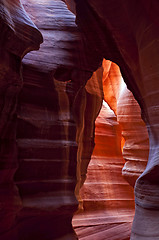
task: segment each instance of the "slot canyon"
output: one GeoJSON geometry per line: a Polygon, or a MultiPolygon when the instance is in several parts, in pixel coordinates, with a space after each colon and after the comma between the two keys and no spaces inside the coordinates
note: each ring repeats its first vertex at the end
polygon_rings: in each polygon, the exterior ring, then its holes
{"type": "Polygon", "coordinates": [[[0,240],[130,240],[159,240],[159,108],[159,50],[159,2],[155,0],[121,0],[115,1],[97,0],[0,0],[0,131],[0,240]]]}

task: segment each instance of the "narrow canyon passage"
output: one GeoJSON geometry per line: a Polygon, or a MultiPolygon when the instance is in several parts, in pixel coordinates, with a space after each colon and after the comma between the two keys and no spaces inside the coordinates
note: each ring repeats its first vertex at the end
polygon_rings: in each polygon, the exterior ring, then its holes
{"type": "Polygon", "coordinates": [[[159,41],[158,22],[159,5],[156,0],[152,1],[139,1],[69,0],[0,0],[0,158],[0,240],[141,240],[159,240],[159,232],[159,113],[158,88],[159,68],[158,60],[159,56],[158,45],[159,41]]]}
{"type": "Polygon", "coordinates": [[[121,136],[119,124],[117,122],[115,114],[113,112],[104,101],[99,115],[96,120],[95,137],[95,146],[90,163],[88,167],[87,178],[81,190],[81,196],[83,200],[83,211],[80,211],[74,215],[73,222],[73,226],[80,240],[123,240],[130,239],[131,226],[134,215],[134,198],[133,189],[122,176],[122,170],[124,163],[120,147],[121,136]]]}

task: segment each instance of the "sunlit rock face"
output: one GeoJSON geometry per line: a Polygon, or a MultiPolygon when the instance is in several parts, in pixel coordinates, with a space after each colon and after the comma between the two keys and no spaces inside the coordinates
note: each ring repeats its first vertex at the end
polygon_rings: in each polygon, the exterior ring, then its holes
{"type": "Polygon", "coordinates": [[[81,197],[83,200],[83,211],[75,215],[73,219],[73,225],[80,239],[84,238],[89,240],[94,239],[100,240],[101,239],[116,239],[117,235],[119,240],[130,239],[131,226],[134,214],[134,198],[133,189],[122,176],[122,169],[124,162],[121,151],[121,135],[119,123],[117,123],[117,118],[113,112],[106,103],[103,103],[102,108],[95,122],[95,146],[87,172],[87,178],[81,190],[81,197]]]}
{"type": "Polygon", "coordinates": [[[122,155],[126,162],[123,169],[122,170],[122,174],[127,181],[134,187],[135,183],[137,179],[144,171],[147,164],[149,151],[149,141],[147,129],[145,125],[145,124],[141,118],[141,110],[133,95],[127,88],[125,84],[124,83],[118,100],[117,107],[117,118],[119,123],[120,123],[122,134],[123,137],[125,142],[123,148],[122,155]]]}
{"type": "Polygon", "coordinates": [[[137,177],[144,171],[148,156],[148,136],[145,124],[141,118],[140,108],[133,95],[127,88],[122,78],[119,67],[116,64],[104,59],[103,62],[103,86],[104,98],[110,106],[104,103],[96,121],[95,136],[95,146],[90,163],[87,170],[87,178],[81,190],[81,197],[83,201],[83,212],[73,217],[73,225],[80,239],[87,237],[88,240],[94,238],[101,239],[107,236],[107,238],[116,239],[116,234],[118,234],[118,239],[130,239],[131,226],[134,215],[134,198],[133,189],[130,185],[134,186],[137,177]],[[113,226],[116,227],[116,232],[112,230],[112,226],[109,221],[113,221],[113,226]],[[86,227],[83,229],[82,224],[86,227]],[[124,221],[124,225],[120,224],[124,221]]]}
{"type": "Polygon", "coordinates": [[[90,210],[105,209],[109,210],[120,208],[130,208],[134,206],[133,192],[133,188],[123,179],[122,174],[122,168],[124,164],[124,160],[122,156],[121,147],[121,133],[119,123],[117,122],[117,118],[113,112],[105,102],[103,105],[95,124],[95,147],[92,156],[90,164],[88,170],[87,179],[82,190],[82,196],[84,200],[84,206],[85,210],[90,210]]]}
{"type": "Polygon", "coordinates": [[[117,63],[120,67],[125,81],[128,87],[133,93],[141,108],[142,112],[142,116],[148,129],[150,150],[148,164],[144,172],[137,181],[135,186],[136,208],[136,212],[132,236],[132,239],[154,239],[159,237],[158,227],[159,219],[155,215],[154,210],[158,211],[159,207],[158,197],[159,193],[158,181],[159,175],[158,167],[159,163],[158,148],[159,144],[158,123],[159,118],[158,97],[159,88],[158,85],[158,44],[159,32],[158,27],[159,5],[157,1],[149,2],[151,1],[128,1],[124,0],[110,2],[102,0],[97,1],[93,0],[87,2],[83,0],[80,1],[76,0],[76,5],[77,23],[84,35],[83,40],[87,46],[86,49],[87,53],[89,52],[92,57],[91,66],[95,67],[97,58],[96,57],[98,54],[98,61],[103,57],[117,63]],[[141,215],[143,220],[141,222],[140,220],[141,215]],[[95,53],[92,49],[96,49],[95,53]],[[148,213],[145,209],[149,209],[148,213]]]}
{"type": "Polygon", "coordinates": [[[0,30],[1,34],[0,39],[0,110],[0,181],[0,239],[18,239],[15,228],[17,221],[16,217],[22,206],[21,197],[20,199],[19,193],[14,181],[14,175],[18,167],[16,136],[16,128],[17,120],[16,116],[17,112],[17,101],[18,95],[22,87],[21,60],[25,54],[31,50],[38,49],[42,41],[42,37],[40,33],[33,23],[29,18],[21,5],[20,1],[6,1],[0,1],[0,30]]]}
{"type": "Polygon", "coordinates": [[[104,98],[114,112],[117,117],[117,120],[120,125],[122,137],[121,145],[122,149],[122,155],[126,162],[122,171],[123,176],[125,177],[130,184],[134,187],[136,180],[141,174],[145,169],[147,163],[149,151],[149,143],[147,129],[144,122],[141,118],[141,111],[140,107],[135,99],[133,95],[127,88],[124,82],[119,68],[116,64],[111,62],[104,59],[103,62],[103,82],[104,98]]]}
{"type": "MultiPolygon", "coordinates": [[[[77,124],[77,140],[78,144],[77,163],[77,183],[75,191],[75,194],[79,202],[79,209],[83,208],[83,198],[81,198],[80,193],[80,189],[85,181],[86,180],[88,164],[89,164],[93,150],[95,145],[94,141],[95,133],[95,121],[100,111],[102,105],[103,97],[103,86],[102,82],[103,72],[103,68],[101,67],[95,72],[94,72],[92,76],[88,81],[84,89],[84,94],[82,97],[83,99],[85,94],[85,103],[84,107],[76,116],[77,119],[78,117],[77,124]],[[81,114],[82,112],[83,110],[83,114],[81,114]]],[[[77,109],[79,105],[76,104],[77,109]]]]}
{"type": "Polygon", "coordinates": [[[117,104],[118,100],[121,90],[123,82],[119,67],[114,63],[108,60],[103,59],[103,64],[102,62],[103,68],[103,85],[104,99],[108,104],[115,114],[117,117],[117,104]]]}
{"type": "MultiPolygon", "coordinates": [[[[125,0],[108,2],[103,0],[96,1],[92,0],[88,2],[84,0],[66,1],[71,11],[77,14],[76,22],[80,28],[80,33],[75,23],[75,16],[66,8],[64,1],[52,0],[29,1],[23,0],[24,6],[30,17],[30,19],[21,4],[18,0],[0,2],[1,27],[0,49],[0,67],[1,109],[0,121],[1,151],[0,203],[2,207],[0,211],[1,220],[0,231],[2,240],[20,240],[25,237],[25,240],[37,239],[48,240],[63,238],[68,239],[77,239],[71,224],[72,216],[78,204],[75,194],[80,200],[79,191],[86,177],[88,164],[90,160],[94,145],[94,122],[100,110],[103,98],[102,87],[102,79],[103,69],[99,68],[104,57],[115,62],[120,66],[124,79],[140,105],[143,117],[149,130],[150,150],[148,166],[137,182],[135,187],[136,199],[136,212],[131,239],[158,239],[159,235],[158,231],[159,215],[157,211],[158,207],[158,96],[158,4],[156,0],[151,3],[140,1],[129,2],[125,0]],[[21,71],[21,61],[25,54],[32,50],[37,50],[42,42],[42,36],[33,23],[34,22],[43,34],[44,41],[39,52],[28,53],[23,60],[23,71],[21,71]]],[[[110,95],[109,104],[115,113],[121,117],[121,126],[123,123],[123,114],[118,113],[117,99],[123,104],[117,90],[119,86],[115,86],[109,90],[115,92],[114,96],[110,95]]],[[[83,193],[84,207],[90,207],[92,200],[90,190],[83,193]],[[90,196],[90,201],[86,201],[86,196],[90,196]]],[[[119,143],[122,135],[118,133],[117,144],[117,156],[121,153],[119,143]]],[[[103,192],[97,202],[97,208],[106,203],[99,200],[107,195],[103,192]]],[[[104,153],[104,147],[101,143],[103,135],[97,134],[101,149],[104,153]]],[[[110,123],[118,129],[116,121],[112,114],[110,123]]],[[[110,190],[110,197],[114,196],[114,191],[110,190]]],[[[107,154],[112,154],[110,147],[107,154]]],[[[99,157],[98,151],[94,153],[99,157]]]]}

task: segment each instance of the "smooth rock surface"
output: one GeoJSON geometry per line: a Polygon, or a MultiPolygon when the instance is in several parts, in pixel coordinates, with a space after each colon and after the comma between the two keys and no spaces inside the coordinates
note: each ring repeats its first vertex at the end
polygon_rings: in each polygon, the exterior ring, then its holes
{"type": "Polygon", "coordinates": [[[84,183],[86,167],[90,160],[92,151],[94,146],[94,122],[100,109],[103,97],[102,84],[102,68],[96,71],[85,87],[85,81],[90,73],[85,69],[85,65],[80,65],[82,53],[80,45],[80,35],[77,28],[74,15],[70,12],[62,1],[29,1],[23,1],[24,6],[32,19],[43,34],[44,42],[39,51],[27,54],[23,61],[23,70],[24,84],[19,98],[17,136],[19,167],[15,175],[15,179],[21,195],[23,208],[18,215],[19,224],[18,229],[20,239],[24,234],[26,239],[30,240],[33,236],[39,239],[62,239],[68,236],[71,240],[77,238],[72,228],[71,222],[72,216],[77,207],[78,203],[76,197],[78,198],[79,187],[84,183]],[[87,116],[88,108],[90,112],[89,119],[87,116]]]}
{"type": "Polygon", "coordinates": [[[15,227],[16,223],[16,217],[22,206],[22,204],[17,187],[14,180],[14,175],[18,167],[17,152],[16,135],[17,113],[17,103],[18,95],[22,87],[21,60],[26,53],[32,50],[39,49],[40,43],[42,43],[42,35],[35,26],[26,13],[23,8],[20,1],[11,1],[8,0],[0,2],[0,30],[1,34],[0,39],[0,144],[0,209],[0,239],[4,240],[17,239],[15,227]]]}
{"type": "Polygon", "coordinates": [[[149,141],[147,129],[145,125],[145,124],[141,118],[141,110],[132,93],[127,89],[126,85],[123,85],[123,87],[120,94],[117,105],[117,119],[121,127],[122,135],[125,141],[123,148],[122,155],[126,162],[122,170],[122,174],[127,181],[128,181],[130,185],[134,186],[137,179],[144,171],[146,167],[148,159],[149,151],[149,141]]]}
{"type": "MultiPolygon", "coordinates": [[[[0,213],[1,219],[0,232],[2,240],[16,240],[36,238],[44,240],[60,239],[78,239],[71,226],[72,216],[77,207],[77,202],[74,191],[79,199],[79,189],[86,177],[88,164],[90,160],[94,145],[94,122],[100,110],[103,97],[102,86],[102,79],[103,69],[99,68],[104,58],[111,60],[119,65],[124,79],[128,87],[132,92],[141,107],[142,117],[146,124],[148,130],[150,147],[148,165],[137,181],[135,187],[136,211],[132,231],[131,239],[155,239],[159,237],[158,227],[159,189],[158,185],[159,173],[159,159],[158,152],[159,140],[158,73],[158,44],[159,34],[158,27],[159,5],[157,0],[151,1],[128,1],[124,0],[116,1],[92,0],[88,1],[82,0],[66,1],[71,11],[76,13],[76,24],[75,17],[66,7],[64,1],[57,0],[51,1],[23,0],[24,8],[19,0],[1,0],[0,5],[0,27],[1,31],[0,44],[0,133],[1,139],[0,158],[1,162],[0,193],[0,213]],[[27,54],[30,50],[37,50],[45,38],[40,51],[27,54]],[[24,56],[23,65],[23,72],[21,68],[21,61],[24,56]],[[24,79],[22,84],[22,74],[24,79]],[[24,7],[29,15],[25,12],[24,7]],[[43,35],[39,32],[38,27],[43,35]]],[[[118,114],[117,108],[118,90],[120,84],[113,87],[108,84],[109,91],[115,93],[109,95],[113,111],[118,114]]],[[[85,208],[90,206],[95,195],[91,187],[83,196],[85,208]],[[85,201],[88,197],[91,201],[85,201]]],[[[105,205],[105,200],[109,195],[107,191],[102,191],[97,203],[97,208],[105,205]],[[100,201],[103,197],[104,201],[100,201]]],[[[141,144],[147,152],[146,134],[131,146],[141,144]]],[[[135,175],[137,171],[136,164],[129,159],[126,165],[126,171],[130,173],[135,165],[135,175]]],[[[118,132],[116,151],[121,153],[120,144],[121,136],[118,132]]],[[[129,231],[130,227],[114,225],[114,229],[121,231],[122,227],[129,231]]],[[[104,154],[101,137],[97,134],[100,145],[99,150],[104,154]]],[[[121,124],[126,113],[119,111],[121,124]]],[[[111,202],[115,192],[111,189],[109,193],[111,202]]],[[[125,189],[117,194],[117,201],[121,193],[126,194],[125,189]]],[[[128,157],[126,145],[123,153],[128,157]]],[[[97,238],[96,234],[93,229],[92,237],[97,238]]],[[[112,154],[111,149],[107,149],[108,154],[112,154]]],[[[130,134],[127,142],[130,147],[130,134]]],[[[106,233],[104,229],[99,237],[106,233]]],[[[98,183],[95,187],[95,192],[98,188],[98,183]]],[[[139,156],[133,156],[135,160],[139,156]]],[[[108,237],[112,237],[111,231],[108,237]]],[[[104,171],[108,169],[103,166],[104,171]]],[[[134,179],[132,185],[136,179],[133,175],[134,179]]],[[[123,125],[123,134],[125,130],[123,125]]],[[[100,227],[95,230],[99,231],[100,227]]]]}
{"type": "Polygon", "coordinates": [[[96,120],[95,137],[95,146],[90,163],[87,170],[87,178],[81,190],[81,197],[83,200],[83,210],[73,216],[73,225],[78,236],[82,240],[86,239],[89,240],[94,239],[99,240],[103,239],[122,240],[130,239],[131,226],[134,214],[134,199],[133,188],[126,182],[122,176],[122,168],[124,164],[124,160],[122,157],[120,141],[121,141],[120,127],[115,115],[105,102],[96,120]]]}
{"type": "MultiPolygon", "coordinates": [[[[153,225],[156,221],[153,221],[153,211],[157,210],[159,206],[158,198],[159,190],[158,182],[159,176],[159,156],[158,152],[159,144],[159,133],[158,123],[159,117],[158,98],[159,94],[158,77],[158,62],[159,54],[158,50],[159,44],[158,45],[159,34],[158,27],[159,5],[158,1],[129,1],[123,0],[110,2],[102,0],[97,1],[95,0],[86,1],[82,0],[76,0],[76,13],[77,19],[76,21],[83,35],[83,40],[85,43],[87,55],[89,53],[91,61],[90,66],[94,72],[103,57],[116,63],[120,66],[123,77],[128,87],[132,92],[141,107],[142,117],[146,124],[149,135],[149,144],[150,146],[148,164],[144,172],[140,176],[135,185],[135,194],[136,204],[143,208],[142,217],[146,219],[146,210],[144,215],[144,209],[148,209],[152,209],[152,213],[151,215],[153,224],[152,224],[152,232],[147,231],[147,235],[151,240],[154,237],[159,237],[159,233],[158,231],[157,236],[153,234],[153,225]],[[95,52],[91,50],[95,48],[95,52]]],[[[140,234],[140,230],[142,223],[136,225],[135,223],[140,217],[138,212],[135,216],[134,223],[137,229],[133,228],[132,232],[137,234],[138,239],[143,239],[142,232],[140,234]]]]}
{"type": "Polygon", "coordinates": [[[127,88],[121,75],[120,69],[116,64],[104,59],[103,62],[103,84],[104,98],[117,117],[117,120],[120,126],[122,138],[121,141],[122,155],[126,162],[122,171],[123,176],[126,178],[130,185],[134,186],[137,179],[143,172],[147,164],[149,151],[149,140],[146,126],[144,122],[141,117],[141,111],[140,107],[135,99],[133,95],[127,88]]]}

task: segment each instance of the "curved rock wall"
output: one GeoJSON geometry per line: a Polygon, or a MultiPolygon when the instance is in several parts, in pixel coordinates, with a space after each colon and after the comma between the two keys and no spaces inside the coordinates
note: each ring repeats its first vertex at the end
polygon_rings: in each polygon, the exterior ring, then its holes
{"type": "Polygon", "coordinates": [[[119,67],[114,63],[110,61],[103,60],[103,67],[104,71],[103,76],[103,80],[104,98],[116,115],[117,116],[117,120],[120,125],[122,137],[121,148],[122,146],[122,155],[126,162],[122,171],[123,176],[125,177],[130,184],[134,187],[135,183],[137,179],[145,169],[148,160],[149,148],[149,142],[147,130],[145,124],[141,118],[141,110],[137,102],[134,98],[133,94],[128,90],[122,78],[119,67]]]}
{"type": "Polygon", "coordinates": [[[31,50],[34,50],[39,48],[40,43],[42,43],[42,37],[40,33],[29,18],[21,5],[20,1],[10,1],[8,0],[0,2],[0,29],[1,33],[0,42],[0,90],[0,140],[1,144],[0,149],[0,205],[1,205],[0,212],[0,239],[18,239],[13,227],[16,223],[16,217],[22,205],[18,190],[14,181],[14,175],[18,167],[17,154],[16,134],[17,114],[17,101],[18,95],[22,87],[21,60],[25,54],[31,50]]]}
{"type": "Polygon", "coordinates": [[[113,112],[106,103],[103,103],[101,110],[96,120],[95,126],[95,146],[87,172],[87,178],[81,190],[81,196],[83,200],[83,210],[74,215],[73,220],[73,225],[78,235],[79,239],[85,239],[89,240],[94,239],[98,240],[103,239],[109,239],[113,240],[118,239],[122,240],[130,238],[131,226],[134,214],[134,199],[133,188],[126,182],[122,176],[122,169],[124,162],[121,151],[121,135],[119,123],[117,123],[117,118],[113,112]]]}
{"type": "Polygon", "coordinates": [[[84,204],[85,210],[90,210],[94,211],[99,209],[108,210],[124,208],[133,207],[133,201],[134,203],[133,194],[133,189],[129,185],[122,177],[122,168],[124,164],[124,160],[122,156],[121,147],[121,133],[119,123],[117,122],[117,118],[113,112],[106,103],[103,103],[102,108],[96,121],[95,136],[95,147],[92,156],[90,164],[88,168],[88,174],[87,179],[82,190],[82,196],[84,200],[84,204]]]}
{"type": "MultiPolygon", "coordinates": [[[[44,42],[39,51],[28,54],[23,61],[23,70],[24,84],[19,98],[18,113],[18,124],[17,131],[18,151],[19,167],[15,175],[15,179],[21,195],[22,199],[23,208],[18,216],[20,225],[19,230],[19,237],[22,238],[25,234],[25,238],[29,240],[34,237],[38,239],[57,239],[61,237],[65,237],[69,239],[76,239],[71,223],[72,216],[77,207],[78,203],[75,197],[74,192],[76,181],[77,152],[78,148],[76,141],[76,124],[73,109],[75,97],[78,99],[79,86],[75,82],[78,59],[79,55],[78,50],[79,35],[74,22],[75,18],[68,10],[62,1],[29,1],[23,1],[23,5],[34,22],[43,34],[44,42]]],[[[85,97],[81,101],[81,108],[82,110],[85,97]]]]}
{"type": "Polygon", "coordinates": [[[76,0],[76,9],[77,19],[76,21],[83,35],[83,41],[85,42],[86,50],[92,60],[90,64],[94,71],[103,57],[117,63],[120,66],[123,77],[128,87],[133,93],[141,108],[142,112],[142,116],[148,129],[150,147],[148,164],[144,172],[137,181],[135,186],[136,208],[136,213],[134,221],[132,239],[153,239],[158,238],[159,234],[157,227],[159,220],[155,215],[153,210],[158,211],[159,202],[158,201],[158,194],[159,190],[158,185],[158,177],[159,173],[158,168],[159,163],[158,152],[159,141],[158,136],[158,81],[158,40],[159,36],[158,25],[158,19],[159,5],[157,1],[146,1],[141,0],[137,2],[133,1],[129,2],[125,0],[108,2],[103,0],[97,1],[93,0],[89,1],[80,0],[76,0]],[[152,226],[154,226],[156,230],[152,231],[152,226]],[[141,224],[140,217],[142,216],[143,220],[141,224]],[[96,49],[96,51],[92,51],[92,49],[96,49]],[[147,213],[146,209],[149,209],[147,213]]]}
{"type": "Polygon", "coordinates": [[[123,80],[120,71],[119,67],[114,63],[108,60],[103,59],[103,80],[103,85],[104,99],[108,104],[115,114],[117,117],[117,105],[119,97],[123,83],[123,80]]]}
{"type": "Polygon", "coordinates": [[[4,147],[2,147],[2,171],[1,198],[4,208],[2,219],[1,240],[16,240],[24,238],[29,240],[33,238],[43,239],[53,239],[57,238],[76,239],[71,223],[72,216],[78,205],[74,192],[76,185],[76,196],[78,197],[78,189],[83,183],[94,146],[94,122],[100,109],[103,98],[102,81],[102,67],[95,72],[85,87],[86,80],[92,75],[87,66],[87,61],[81,61],[83,55],[80,35],[76,27],[74,14],[70,13],[62,1],[23,1],[24,9],[19,1],[3,1],[0,6],[2,19],[4,24],[1,26],[4,33],[1,52],[4,57],[1,66],[2,76],[1,80],[2,86],[2,142],[4,137],[4,147]],[[38,49],[42,40],[42,36],[30,19],[35,23],[43,34],[44,42],[39,51],[27,54],[23,60],[23,70],[21,73],[21,59],[29,50],[38,49]],[[23,75],[23,88],[22,86],[21,75],[23,75]],[[17,140],[18,152],[15,146],[17,140]],[[26,14],[24,7],[28,13],[30,18],[26,14]],[[16,98],[21,89],[20,96],[16,98]],[[88,110],[90,114],[87,118],[88,110]]]}
{"type": "Polygon", "coordinates": [[[118,66],[110,61],[103,59],[103,82],[104,98],[110,106],[103,104],[102,108],[96,121],[95,136],[95,146],[90,163],[87,170],[87,178],[81,190],[81,197],[83,201],[83,212],[80,211],[73,219],[73,224],[80,239],[90,239],[94,238],[98,239],[102,239],[106,238],[111,239],[117,239],[116,234],[118,232],[118,239],[130,239],[131,225],[134,214],[134,201],[133,190],[123,178],[122,175],[128,181],[130,185],[134,186],[136,180],[144,170],[147,163],[149,146],[148,148],[148,136],[145,124],[141,118],[139,106],[132,94],[127,88],[123,80],[118,66]],[[112,229],[111,221],[113,221],[113,228],[117,229],[115,234],[112,229]],[[113,219],[109,217],[113,215],[113,219]],[[124,225],[120,223],[124,221],[124,225]]]}
{"type": "MultiPolygon", "coordinates": [[[[83,208],[83,201],[80,195],[79,191],[86,179],[88,165],[91,159],[92,153],[95,145],[94,141],[95,133],[95,122],[96,118],[98,115],[102,105],[103,97],[103,86],[102,82],[103,72],[103,68],[101,67],[95,72],[94,72],[92,76],[88,81],[84,89],[85,93],[85,107],[79,111],[77,116],[78,116],[77,125],[77,136],[79,136],[77,139],[78,144],[77,165],[78,163],[77,170],[77,183],[75,191],[75,193],[79,202],[79,209],[83,208]],[[83,120],[80,118],[83,117],[83,120]]],[[[76,112],[80,104],[75,104],[76,112]]],[[[80,102],[82,100],[82,96],[81,98],[80,102]]]]}
{"type": "MultiPolygon", "coordinates": [[[[17,97],[22,86],[21,69],[21,60],[25,54],[32,50],[37,50],[42,42],[42,36],[26,13],[20,1],[16,0],[12,1],[6,0],[0,2],[1,23],[0,58],[1,113],[0,117],[1,149],[1,197],[0,202],[3,207],[1,214],[1,239],[21,239],[25,234],[25,239],[35,238],[42,239],[50,239],[65,236],[70,239],[76,239],[71,224],[72,215],[77,207],[77,202],[74,194],[75,184],[77,194],[86,177],[87,168],[94,145],[94,122],[100,110],[103,97],[102,92],[102,67],[91,77],[92,72],[99,68],[104,57],[115,62],[120,66],[125,81],[139,103],[149,132],[150,146],[149,160],[146,169],[137,181],[135,188],[136,200],[136,213],[134,221],[132,239],[149,238],[157,239],[159,235],[157,226],[159,221],[157,213],[151,210],[158,209],[158,115],[158,86],[157,82],[158,76],[158,5],[157,0],[152,3],[140,1],[130,2],[125,0],[106,2],[102,0],[94,1],[76,0],[77,23],[82,33],[78,32],[73,14],[68,11],[63,1],[53,0],[44,1],[22,0],[24,6],[31,18],[41,31],[44,37],[44,42],[40,51],[28,54],[23,61],[23,67],[24,85],[17,104],[17,97]],[[92,111],[87,118],[88,109],[92,111]],[[16,144],[16,137],[18,145],[18,154],[16,144]],[[18,193],[17,185],[20,191],[20,198],[18,193]],[[18,112],[18,125],[16,114],[18,112]],[[51,228],[53,223],[56,228],[51,228]],[[140,223],[143,216],[143,224],[140,223]],[[81,41],[81,33],[83,37],[81,41]]],[[[112,109],[117,107],[116,99],[119,97],[115,87],[110,90],[115,92],[112,103],[112,109]]],[[[67,1],[71,10],[75,13],[75,6],[72,1],[67,1]]]]}
{"type": "Polygon", "coordinates": [[[145,124],[141,118],[141,110],[133,95],[127,88],[125,84],[124,84],[118,100],[117,107],[117,118],[122,130],[122,135],[125,141],[125,143],[123,147],[122,155],[126,162],[123,169],[122,170],[122,174],[127,181],[134,187],[135,183],[137,179],[144,171],[146,167],[148,159],[149,149],[149,141],[147,129],[145,125],[145,124]]]}
{"type": "Polygon", "coordinates": [[[27,1],[23,0],[23,4],[29,15],[34,22],[43,34],[44,42],[39,51],[27,54],[23,61],[23,75],[24,81],[23,88],[19,97],[18,110],[17,138],[19,167],[15,175],[15,180],[20,192],[22,203],[22,208],[18,215],[18,232],[20,240],[25,234],[25,239],[30,240],[33,236],[39,239],[56,239],[60,238],[73,239],[77,239],[71,224],[72,216],[78,205],[74,192],[78,198],[79,185],[81,186],[85,178],[86,170],[94,145],[94,122],[101,106],[103,97],[102,86],[102,68],[96,71],[85,87],[85,80],[90,74],[86,67],[85,63],[81,62],[81,58],[83,55],[80,42],[80,36],[75,23],[75,18],[62,1],[54,0],[47,1],[43,0],[36,2],[31,0],[27,1]]]}

